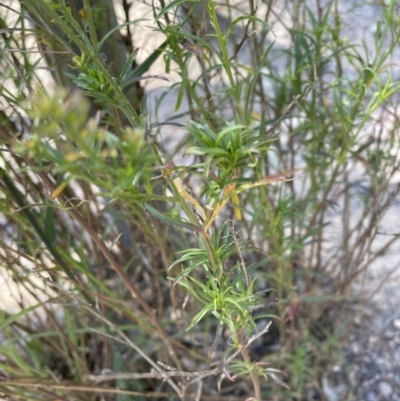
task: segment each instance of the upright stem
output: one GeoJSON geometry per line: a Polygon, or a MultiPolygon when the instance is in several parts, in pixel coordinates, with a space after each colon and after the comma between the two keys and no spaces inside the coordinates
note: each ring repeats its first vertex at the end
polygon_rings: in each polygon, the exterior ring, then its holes
{"type": "Polygon", "coordinates": [[[90,7],[90,0],[84,0],[84,10],[86,15],[86,19],[88,23],[90,34],[91,39],[93,46],[97,46],[97,35],[96,30],[93,19],[92,11],[90,7]]]}
{"type": "MultiPolygon", "coordinates": [[[[85,230],[102,252],[105,257],[110,264],[111,267],[117,274],[131,292],[132,296],[136,299],[148,316],[150,320],[156,328],[158,333],[165,344],[170,355],[176,365],[180,368],[180,361],[177,357],[174,350],[171,345],[170,340],[155,312],[144,298],[139,290],[132,281],[121,265],[117,261],[109,250],[107,246],[98,234],[79,212],[73,208],[69,208],[68,212],[85,230]]],[[[40,177],[50,190],[52,193],[56,189],[52,182],[49,178],[46,173],[40,173],[40,177]]],[[[66,204],[66,199],[62,193],[56,197],[66,204]]]]}
{"type": "Polygon", "coordinates": [[[242,348],[240,352],[245,362],[249,369],[250,378],[251,378],[253,385],[254,392],[255,398],[258,401],[262,401],[261,396],[261,389],[259,379],[257,374],[252,367],[252,363],[248,352],[246,347],[243,345],[245,344],[244,337],[242,333],[239,333],[240,345],[241,343],[242,348]]]}
{"type": "MultiPolygon", "coordinates": [[[[181,196],[173,180],[170,180],[169,185],[175,197],[179,198],[180,205],[188,218],[193,225],[199,226],[199,223],[197,217],[181,196]]],[[[218,262],[215,256],[215,254],[208,236],[204,232],[204,234],[200,233],[204,242],[211,264],[214,271],[218,271],[218,262]]],[[[160,156],[156,147],[152,144],[152,149],[157,161],[160,165],[164,164],[160,156]]]]}
{"type": "Polygon", "coordinates": [[[236,84],[233,75],[230,63],[230,59],[228,51],[227,40],[226,35],[223,35],[220,28],[217,14],[215,10],[215,6],[212,0],[208,0],[208,11],[210,15],[212,22],[220,47],[222,54],[222,63],[226,73],[227,73],[230,84],[236,103],[237,110],[240,117],[244,117],[244,112],[241,103],[240,99],[240,95],[236,87],[236,84]]]}

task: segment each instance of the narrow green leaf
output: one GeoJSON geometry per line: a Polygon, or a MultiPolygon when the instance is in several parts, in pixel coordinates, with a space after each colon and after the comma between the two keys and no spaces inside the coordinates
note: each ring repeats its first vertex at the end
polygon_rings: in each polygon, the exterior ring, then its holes
{"type": "Polygon", "coordinates": [[[129,25],[133,25],[141,21],[143,21],[146,19],[136,19],[138,20],[128,21],[126,22],[117,26],[116,26],[108,32],[107,33],[101,40],[97,45],[95,49],[96,51],[96,53],[100,53],[100,51],[102,47],[109,37],[113,35],[114,33],[118,31],[118,33],[121,29],[122,28],[129,25]]]}
{"type": "Polygon", "coordinates": [[[205,261],[199,261],[195,263],[184,269],[184,271],[179,274],[174,281],[173,286],[175,287],[176,284],[184,277],[189,275],[194,270],[199,266],[205,263],[205,261]]]}
{"type": "Polygon", "coordinates": [[[204,230],[200,226],[196,226],[188,222],[181,220],[179,220],[168,215],[160,212],[156,209],[154,208],[150,205],[146,203],[144,206],[148,211],[150,213],[155,217],[169,224],[170,224],[188,229],[194,231],[205,234],[204,230]]]}
{"type": "Polygon", "coordinates": [[[133,70],[132,75],[137,77],[142,75],[149,70],[149,69],[160,55],[161,55],[165,48],[167,44],[167,41],[164,41],[160,46],[139,65],[133,70]]]}
{"type": "Polygon", "coordinates": [[[238,24],[239,22],[247,20],[252,21],[258,22],[264,26],[265,26],[271,30],[275,37],[275,34],[272,27],[269,24],[262,20],[256,17],[249,15],[245,15],[237,18],[233,21],[230,24],[226,32],[225,36],[228,38],[234,28],[234,26],[238,24]]]}
{"type": "Polygon", "coordinates": [[[188,81],[187,77],[181,81],[180,85],[176,102],[175,107],[175,112],[178,111],[182,103],[182,101],[184,97],[187,85],[188,85],[188,81]]]}
{"type": "Polygon", "coordinates": [[[28,307],[26,307],[19,312],[8,316],[6,317],[2,314],[0,314],[1,319],[0,320],[0,330],[4,330],[5,329],[14,323],[14,322],[19,320],[30,313],[34,311],[34,310],[43,306],[42,302],[28,307]]]}
{"type": "Polygon", "coordinates": [[[184,3],[190,2],[195,3],[197,3],[203,6],[205,5],[200,1],[198,0],[175,0],[169,4],[160,12],[156,18],[156,22],[157,22],[170,10],[184,3]]]}
{"type": "Polygon", "coordinates": [[[179,85],[179,82],[177,82],[172,85],[164,90],[161,96],[157,99],[155,107],[155,115],[157,119],[158,115],[159,108],[166,97],[173,89],[179,85]]]}
{"type": "Polygon", "coordinates": [[[223,94],[231,95],[234,92],[232,88],[230,87],[226,87],[217,91],[211,96],[210,100],[211,100],[223,94]]]}
{"type": "Polygon", "coordinates": [[[129,73],[132,68],[132,64],[136,57],[138,52],[138,51],[136,48],[128,58],[120,74],[118,81],[118,82],[121,86],[127,79],[129,73]]]}
{"type": "MultiPolygon", "coordinates": [[[[179,259],[173,263],[171,265],[168,270],[169,270],[173,267],[188,260],[190,260],[194,258],[192,255],[186,255],[186,256],[179,259]]],[[[195,262],[194,265],[196,265],[197,266],[207,262],[208,260],[208,258],[207,257],[203,257],[195,262]]],[[[189,265],[191,266],[194,264],[189,265]]]]}
{"type": "Polygon", "coordinates": [[[187,331],[194,327],[206,314],[212,310],[213,310],[213,306],[211,305],[207,305],[193,318],[192,322],[186,330],[187,331]]]}
{"type": "MultiPolygon", "coordinates": [[[[243,130],[245,127],[241,125],[237,125],[233,126],[229,126],[223,129],[218,135],[217,139],[215,143],[216,146],[219,145],[219,144],[224,137],[232,132],[234,133],[235,130],[243,130]]],[[[239,137],[242,135],[236,135],[239,137]]]]}
{"type": "MultiPolygon", "coordinates": [[[[47,236],[43,230],[42,226],[38,221],[37,215],[35,212],[25,208],[27,206],[26,201],[24,195],[20,191],[14,184],[12,179],[8,175],[4,169],[0,168],[0,178],[18,205],[21,209],[21,213],[23,213],[29,221],[32,226],[34,230],[41,239],[58,264],[72,282],[75,282],[75,277],[69,266],[67,265],[51,242],[49,242],[47,236]]],[[[84,293],[85,298],[88,296],[84,293]]]]}
{"type": "Polygon", "coordinates": [[[275,42],[274,40],[268,47],[262,59],[259,64],[258,68],[256,70],[247,90],[247,93],[245,105],[245,112],[247,117],[250,113],[251,107],[251,98],[254,93],[254,88],[255,86],[262,69],[264,66],[266,62],[268,56],[275,42]]]}
{"type": "Polygon", "coordinates": [[[243,313],[244,313],[244,311],[240,305],[237,301],[230,297],[226,297],[228,298],[225,298],[225,302],[228,303],[230,303],[234,305],[243,313]]]}
{"type": "Polygon", "coordinates": [[[56,241],[57,235],[57,233],[55,228],[54,215],[54,208],[52,207],[47,207],[47,209],[45,215],[44,230],[49,242],[53,244],[54,245],[56,241]]]}

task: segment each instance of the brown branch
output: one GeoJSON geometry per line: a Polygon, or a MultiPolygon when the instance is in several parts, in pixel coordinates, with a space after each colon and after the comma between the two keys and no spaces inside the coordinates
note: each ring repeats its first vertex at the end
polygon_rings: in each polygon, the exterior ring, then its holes
{"type": "MultiPolygon", "coordinates": [[[[143,297],[122,267],[116,260],[104,242],[98,234],[78,211],[72,208],[67,211],[73,218],[76,221],[84,228],[94,242],[100,249],[112,268],[117,274],[131,292],[133,297],[137,300],[143,309],[148,315],[153,324],[155,325],[160,336],[167,347],[170,355],[173,359],[176,365],[180,367],[180,363],[161,324],[154,311],[143,297]]],[[[46,173],[39,173],[42,180],[48,187],[51,193],[55,193],[56,188],[55,186],[46,173]]],[[[61,194],[56,197],[61,201],[66,202],[65,195],[61,194]]],[[[25,161],[31,165],[31,163],[27,160],[25,161]]]]}
{"type": "Polygon", "coordinates": [[[234,230],[233,221],[232,223],[230,222],[229,226],[235,244],[238,251],[239,256],[240,260],[240,264],[241,268],[244,278],[246,291],[248,291],[249,285],[249,276],[246,267],[244,259],[236,233],[234,230]]]}
{"type": "MultiPolygon", "coordinates": [[[[100,311],[81,299],[73,293],[66,290],[54,282],[49,278],[42,276],[40,272],[36,271],[36,273],[42,280],[74,300],[78,305],[83,307],[91,312],[96,317],[104,322],[114,330],[120,337],[122,342],[132,348],[148,362],[155,370],[160,370],[159,366],[139,347],[134,343],[117,326],[105,317],[100,311]]],[[[168,380],[168,382],[178,395],[180,395],[181,391],[173,381],[168,380]]],[[[93,380],[93,377],[97,376],[87,375],[86,378],[93,381],[100,382],[104,380],[93,380]]],[[[100,334],[107,336],[104,332],[100,334]]],[[[163,374],[161,371],[158,373],[163,374]]],[[[101,375],[104,376],[109,376],[107,375],[101,375]]]]}
{"type": "MultiPolygon", "coordinates": [[[[186,377],[186,379],[191,381],[181,387],[184,389],[208,376],[216,375],[225,371],[226,367],[238,354],[243,352],[243,350],[248,348],[254,341],[269,331],[269,328],[272,323],[271,321],[267,323],[264,329],[250,337],[246,344],[242,345],[216,368],[209,370],[190,372],[178,370],[162,362],[158,361],[157,364],[170,372],[164,372],[156,371],[145,373],[112,373],[100,375],[90,375],[84,376],[89,380],[96,383],[119,379],[131,380],[135,380],[148,378],[159,379],[167,379],[173,377],[186,377]]],[[[154,362],[152,362],[152,366],[154,366],[154,362]]]]}
{"type": "MultiPolygon", "coordinates": [[[[132,380],[144,379],[149,378],[158,379],[162,379],[174,377],[186,377],[188,380],[192,378],[202,378],[220,373],[221,369],[216,367],[215,369],[202,371],[192,372],[173,370],[169,372],[160,372],[138,373],[112,373],[100,375],[88,375],[84,377],[96,383],[101,383],[101,382],[119,379],[132,380]]],[[[167,365],[160,362],[157,363],[164,367],[165,367],[168,366],[168,368],[173,369],[167,365]]]]}

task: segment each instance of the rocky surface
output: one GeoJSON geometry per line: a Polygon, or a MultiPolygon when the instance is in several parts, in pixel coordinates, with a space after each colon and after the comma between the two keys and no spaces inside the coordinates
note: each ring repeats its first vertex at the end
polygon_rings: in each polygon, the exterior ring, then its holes
{"type": "Polygon", "coordinates": [[[364,318],[359,325],[353,329],[348,341],[348,345],[344,347],[344,363],[340,366],[336,366],[325,374],[322,379],[322,390],[327,401],[351,400],[356,401],[400,401],[400,330],[396,326],[396,322],[394,318],[398,311],[387,311],[377,310],[372,303],[368,308],[369,316],[364,318]],[[376,316],[383,316],[384,324],[378,324],[376,316]]]}

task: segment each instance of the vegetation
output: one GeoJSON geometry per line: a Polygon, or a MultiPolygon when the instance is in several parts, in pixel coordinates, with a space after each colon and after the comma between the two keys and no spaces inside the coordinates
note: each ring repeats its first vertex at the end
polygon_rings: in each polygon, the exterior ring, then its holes
{"type": "Polygon", "coordinates": [[[296,1],[283,5],[272,0],[245,4],[241,7],[209,1],[152,2],[145,20],[136,17],[134,3],[90,0],[24,0],[0,7],[1,36],[0,187],[2,289],[12,288],[1,304],[0,392],[11,400],[143,400],[147,399],[210,400],[300,400],[312,393],[321,394],[319,383],[322,371],[337,361],[353,319],[340,312],[353,300],[351,284],[362,277],[371,263],[399,238],[391,235],[379,248],[370,246],[380,231],[378,225],[400,190],[392,181],[398,169],[399,120],[396,116],[399,84],[391,79],[389,61],[400,38],[399,17],[393,12],[396,1],[382,1],[372,49],[345,37],[337,0],[324,9],[296,1]],[[138,62],[136,25],[150,27],[163,37],[162,44],[138,62]],[[152,105],[140,83],[158,81],[166,88],[152,105]],[[120,10],[127,20],[117,22],[116,10],[120,10]],[[162,109],[169,117],[158,121],[162,109]],[[280,44],[284,34],[290,43],[280,44]]]}

